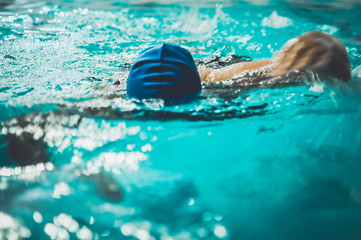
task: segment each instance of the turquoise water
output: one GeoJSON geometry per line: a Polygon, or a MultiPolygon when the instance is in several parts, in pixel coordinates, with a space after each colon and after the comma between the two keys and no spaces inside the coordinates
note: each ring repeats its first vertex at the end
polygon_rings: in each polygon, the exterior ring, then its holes
{"type": "Polygon", "coordinates": [[[361,240],[361,76],[360,7],[357,2],[259,2],[255,4],[239,1],[199,1],[171,2],[71,0],[25,1],[8,0],[0,3],[0,98],[1,120],[0,155],[0,239],[238,239],[361,240]],[[239,87],[236,82],[204,85],[200,100],[168,107],[160,100],[140,102],[125,97],[125,80],[130,66],[140,51],[151,45],[163,42],[178,44],[188,49],[202,67],[217,56],[226,62],[240,55],[246,60],[270,58],[287,40],[311,30],[321,30],[340,38],[347,48],[354,76],[349,83],[326,85],[314,75],[312,84],[280,88],[270,84],[263,87],[239,87]]]}

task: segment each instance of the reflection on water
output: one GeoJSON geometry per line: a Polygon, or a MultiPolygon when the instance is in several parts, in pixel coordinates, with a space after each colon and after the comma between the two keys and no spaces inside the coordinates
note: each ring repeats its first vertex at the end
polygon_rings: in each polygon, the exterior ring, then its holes
{"type": "Polygon", "coordinates": [[[346,0],[328,1],[320,0],[322,1],[317,0],[311,1],[313,0],[287,0],[292,3],[294,7],[306,8],[311,9],[325,9],[329,10],[336,9],[351,9],[357,7],[361,5],[361,1],[357,0],[356,1],[352,0],[346,0]]]}
{"type": "Polygon", "coordinates": [[[209,0],[202,0],[195,3],[194,1],[186,0],[133,0],[129,1],[121,0],[123,1],[109,0],[96,1],[80,0],[45,0],[41,1],[35,0],[4,0],[0,2],[0,10],[13,11],[39,7],[48,3],[72,6],[79,6],[94,9],[115,9],[124,6],[130,5],[150,7],[157,5],[164,5],[179,4],[191,6],[206,7],[213,7],[217,4],[221,4],[226,7],[231,7],[244,2],[254,5],[269,6],[275,6],[282,4],[291,3],[292,7],[311,9],[324,9],[328,10],[333,9],[351,9],[361,5],[361,0],[338,0],[334,1],[314,0],[288,0],[284,1],[278,0],[257,0],[253,1],[247,0],[225,0],[221,1],[209,0]]]}
{"type": "Polygon", "coordinates": [[[40,7],[45,5],[46,1],[32,0],[2,0],[0,3],[0,11],[14,11],[25,10],[29,8],[35,8],[40,7]]]}

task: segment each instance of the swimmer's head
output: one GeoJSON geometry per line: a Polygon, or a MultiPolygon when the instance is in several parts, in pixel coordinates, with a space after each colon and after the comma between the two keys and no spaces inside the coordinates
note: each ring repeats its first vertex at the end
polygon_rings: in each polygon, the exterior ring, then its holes
{"type": "Polygon", "coordinates": [[[190,53],[186,50],[178,46],[169,44],[161,44],[149,48],[140,53],[140,54],[131,68],[127,81],[127,95],[138,99],[159,98],[166,100],[178,100],[194,98],[201,90],[200,78],[194,61],[190,53]]]}
{"type": "Polygon", "coordinates": [[[309,70],[323,77],[330,77],[345,81],[351,80],[351,68],[349,58],[346,50],[342,42],[338,39],[328,34],[318,31],[312,31],[304,34],[297,38],[293,39],[286,43],[279,55],[275,65],[274,74],[276,76],[285,75],[288,71],[295,70],[305,71],[309,70]]]}

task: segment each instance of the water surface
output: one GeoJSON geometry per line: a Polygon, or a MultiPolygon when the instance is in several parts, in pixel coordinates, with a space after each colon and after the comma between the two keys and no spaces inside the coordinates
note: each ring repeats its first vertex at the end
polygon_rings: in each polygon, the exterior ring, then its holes
{"type": "Polygon", "coordinates": [[[1,111],[0,226],[0,239],[259,239],[318,239],[337,240],[361,238],[361,131],[360,80],[361,74],[360,7],[358,2],[337,1],[332,3],[318,2],[258,2],[254,5],[241,1],[162,1],[157,3],[146,1],[64,1],[9,1],[0,4],[0,107],[1,111]],[[270,58],[287,40],[311,30],[321,30],[340,38],[347,48],[353,71],[352,81],[344,84],[326,85],[316,76],[311,76],[312,84],[286,87],[240,87],[233,83],[204,84],[202,94],[197,101],[169,106],[160,100],[140,102],[125,97],[125,81],[129,68],[140,51],[152,45],[164,42],[178,44],[186,48],[192,53],[200,67],[215,58],[228,62],[238,56],[247,61],[270,58]]]}

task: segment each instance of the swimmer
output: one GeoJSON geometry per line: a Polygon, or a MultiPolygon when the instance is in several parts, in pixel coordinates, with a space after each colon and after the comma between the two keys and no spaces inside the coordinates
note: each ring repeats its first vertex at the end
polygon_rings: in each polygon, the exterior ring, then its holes
{"type": "MultiPolygon", "coordinates": [[[[190,53],[186,50],[178,46],[169,44],[156,45],[143,51],[137,59],[130,71],[127,81],[127,92],[128,96],[139,99],[154,98],[161,98],[166,100],[181,99],[190,99],[197,95],[201,90],[201,81],[212,82],[218,82],[234,78],[244,73],[263,72],[262,77],[274,78],[272,84],[278,86],[296,84],[296,82],[291,80],[284,81],[282,77],[288,77],[289,73],[298,74],[308,72],[313,72],[326,80],[333,79],[338,79],[342,81],[348,81],[351,77],[351,70],[350,63],[347,52],[342,42],[338,39],[328,34],[318,31],[311,31],[288,41],[277,55],[270,59],[250,62],[243,62],[237,63],[218,69],[197,69],[190,53]]],[[[260,86],[260,81],[247,77],[241,85],[256,87],[260,86]]]]}
{"type": "Polygon", "coordinates": [[[350,80],[351,76],[351,67],[347,52],[342,42],[338,39],[328,34],[318,31],[311,31],[288,41],[277,55],[270,59],[251,62],[238,63],[219,69],[200,69],[199,71],[202,81],[215,82],[223,81],[235,77],[243,72],[264,71],[267,76],[272,77],[279,77],[284,76],[290,72],[303,72],[310,71],[317,74],[321,77],[328,79],[335,78],[344,81],[350,80]]]}

